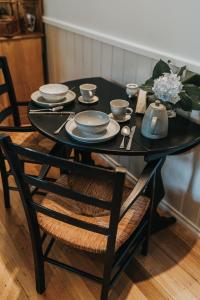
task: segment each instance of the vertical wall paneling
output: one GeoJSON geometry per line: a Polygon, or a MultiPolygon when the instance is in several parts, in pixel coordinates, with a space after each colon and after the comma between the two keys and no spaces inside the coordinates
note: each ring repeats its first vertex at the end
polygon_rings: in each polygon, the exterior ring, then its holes
{"type": "Polygon", "coordinates": [[[54,63],[54,59],[53,46],[52,48],[54,35],[53,33],[53,29],[52,26],[48,25],[46,25],[46,34],[47,52],[48,69],[49,77],[49,81],[52,82],[54,81],[55,71],[54,63]]]}
{"type": "Polygon", "coordinates": [[[102,54],[102,43],[98,41],[94,40],[92,40],[92,76],[101,76],[101,70],[102,54]]]}
{"type": "Polygon", "coordinates": [[[138,67],[137,68],[137,74],[136,79],[137,83],[142,84],[145,80],[149,78],[151,74],[152,59],[150,59],[146,57],[139,55],[138,54],[137,63],[138,67]]]}
{"type": "Polygon", "coordinates": [[[112,80],[122,83],[125,83],[123,82],[124,78],[124,59],[125,51],[122,49],[115,47],[113,47],[112,60],[112,80]]]}
{"type": "Polygon", "coordinates": [[[74,34],[74,74],[75,78],[80,78],[84,76],[83,67],[83,43],[84,37],[78,34],[74,34]]]}
{"type": "Polygon", "coordinates": [[[67,55],[66,46],[66,34],[65,30],[57,30],[56,45],[57,45],[56,50],[56,54],[59,58],[57,61],[57,76],[59,77],[59,81],[61,82],[65,82],[67,79],[67,63],[66,59],[67,55]]]}
{"type": "Polygon", "coordinates": [[[102,43],[102,53],[101,70],[101,76],[107,78],[107,79],[111,79],[112,75],[112,49],[114,48],[110,45],[102,43]]]}
{"type": "MultiPolygon", "coordinates": [[[[74,33],[48,25],[46,25],[47,44],[49,71],[49,77],[51,82],[56,81],[62,81],[76,79],[83,77],[99,76],[116,81],[122,84],[133,82],[140,84],[150,77],[156,60],[132,52],[74,33]]],[[[165,200],[177,210],[186,218],[200,228],[200,197],[198,180],[200,180],[200,153],[197,148],[181,156],[169,157],[163,169],[163,175],[166,192],[165,200]]],[[[113,157],[125,166],[136,175],[139,174],[144,164],[143,157],[113,157]]]]}
{"type": "Polygon", "coordinates": [[[67,71],[66,69],[67,75],[67,80],[72,80],[76,78],[75,73],[75,67],[74,69],[75,63],[74,46],[74,34],[72,32],[66,31],[66,47],[65,45],[67,55],[66,56],[66,65],[67,71]]]}
{"type": "Polygon", "coordinates": [[[137,55],[129,51],[126,51],[124,62],[124,82],[125,84],[130,83],[134,83],[136,82],[137,66],[137,55]]]}
{"type": "Polygon", "coordinates": [[[92,75],[92,62],[93,64],[92,55],[92,39],[85,37],[83,37],[83,77],[91,77],[92,75]]]}

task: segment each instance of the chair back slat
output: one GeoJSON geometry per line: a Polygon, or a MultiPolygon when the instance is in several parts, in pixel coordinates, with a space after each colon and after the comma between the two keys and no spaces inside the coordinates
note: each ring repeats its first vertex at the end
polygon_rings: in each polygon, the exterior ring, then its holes
{"type": "Polygon", "coordinates": [[[105,235],[107,235],[109,234],[109,230],[108,228],[97,225],[84,221],[74,218],[65,214],[60,213],[54,210],[49,209],[39,204],[32,201],[31,204],[35,209],[36,211],[46,215],[50,217],[71,225],[94,232],[105,235]]]}
{"type": "Polygon", "coordinates": [[[31,149],[23,148],[17,145],[12,145],[11,143],[11,147],[13,147],[15,152],[17,155],[21,155],[38,163],[43,164],[51,165],[53,167],[61,168],[63,171],[77,173],[77,174],[82,173],[82,174],[91,176],[95,175],[95,177],[100,178],[104,178],[105,180],[109,179],[113,179],[116,175],[116,173],[112,170],[95,167],[81,163],[67,160],[62,158],[57,157],[46,154],[40,153],[31,149]]]}
{"type": "MultiPolygon", "coordinates": [[[[6,119],[9,115],[13,114],[13,106],[12,108],[11,106],[6,108],[0,112],[0,123],[6,119]]],[[[0,128],[1,130],[1,126],[0,128]]]]}
{"type": "Polygon", "coordinates": [[[0,95],[1,95],[8,92],[8,85],[6,84],[1,84],[0,87],[0,95]]]}
{"type": "MultiPolygon", "coordinates": [[[[10,106],[12,107],[12,110],[10,110],[10,115],[12,115],[14,123],[14,126],[20,126],[20,118],[19,113],[16,96],[15,93],[12,79],[7,61],[6,57],[0,56],[0,68],[2,71],[4,79],[5,82],[2,84],[0,84],[0,95],[7,93],[10,106]]],[[[0,114],[1,119],[5,120],[6,117],[8,117],[8,115],[5,116],[1,111],[0,114]]]]}
{"type": "Polygon", "coordinates": [[[63,187],[57,184],[41,179],[35,178],[31,176],[24,175],[23,177],[25,182],[31,185],[36,187],[63,197],[65,197],[78,201],[81,199],[81,202],[90,205],[109,210],[111,209],[111,203],[106,201],[97,199],[98,198],[88,196],[83,194],[81,194],[73,190],[66,187],[63,187]]]}

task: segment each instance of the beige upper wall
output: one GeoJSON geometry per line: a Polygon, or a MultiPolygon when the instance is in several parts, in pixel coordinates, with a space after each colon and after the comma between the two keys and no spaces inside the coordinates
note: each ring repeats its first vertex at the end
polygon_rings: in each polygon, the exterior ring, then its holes
{"type": "Polygon", "coordinates": [[[61,22],[77,32],[95,35],[97,39],[103,39],[111,42],[120,44],[128,50],[131,48],[136,52],[153,58],[166,57],[173,58],[177,63],[181,64],[185,63],[195,70],[200,70],[200,41],[199,37],[200,20],[199,16],[200,6],[200,0],[170,0],[166,1],[154,0],[104,0],[98,1],[84,0],[44,0],[45,16],[51,19],[61,22]]]}

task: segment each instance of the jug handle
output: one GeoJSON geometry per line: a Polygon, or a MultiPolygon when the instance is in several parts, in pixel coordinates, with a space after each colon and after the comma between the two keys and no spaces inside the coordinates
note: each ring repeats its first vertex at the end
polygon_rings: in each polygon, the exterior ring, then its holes
{"type": "Polygon", "coordinates": [[[151,134],[154,135],[155,135],[155,129],[158,121],[158,117],[153,117],[151,123],[151,134]]]}

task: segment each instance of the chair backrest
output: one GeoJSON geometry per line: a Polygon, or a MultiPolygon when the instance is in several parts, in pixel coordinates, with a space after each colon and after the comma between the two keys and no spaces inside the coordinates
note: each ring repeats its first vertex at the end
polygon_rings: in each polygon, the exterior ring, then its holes
{"type": "Polygon", "coordinates": [[[10,165],[20,192],[21,197],[25,211],[29,227],[33,234],[37,233],[39,236],[39,228],[37,220],[37,212],[39,212],[57,220],[85,229],[108,236],[112,236],[114,244],[116,235],[122,201],[123,188],[125,176],[125,171],[122,169],[111,170],[87,165],[46,154],[40,153],[30,149],[26,149],[12,143],[10,138],[6,136],[0,138],[0,144],[10,165]],[[98,199],[92,196],[80,193],[72,189],[64,187],[56,183],[49,180],[27,174],[23,169],[21,164],[20,157],[26,157],[32,161],[42,165],[47,165],[61,169],[68,174],[75,174],[103,179],[107,182],[113,182],[112,200],[110,202],[103,199],[98,199]],[[47,192],[51,192],[58,195],[69,198],[76,201],[103,209],[108,210],[110,215],[108,227],[92,224],[58,212],[51,209],[48,209],[34,200],[29,186],[34,186],[47,192]]]}
{"type": "Polygon", "coordinates": [[[20,119],[18,107],[15,93],[11,75],[6,57],[0,56],[0,68],[2,71],[4,82],[0,84],[0,96],[7,93],[8,97],[9,105],[0,112],[0,123],[5,120],[8,116],[12,116],[13,118],[14,126],[20,126],[20,119]]]}

